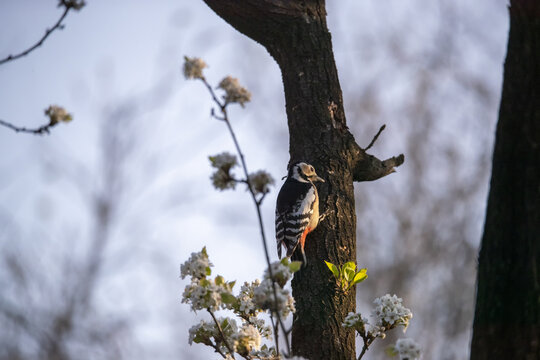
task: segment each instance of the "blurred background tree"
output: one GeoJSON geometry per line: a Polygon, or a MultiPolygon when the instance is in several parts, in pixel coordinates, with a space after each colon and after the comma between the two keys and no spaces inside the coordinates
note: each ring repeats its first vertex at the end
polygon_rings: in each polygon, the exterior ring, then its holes
{"type": "Polygon", "coordinates": [[[471,353],[471,359],[513,358],[526,359],[540,358],[540,284],[537,272],[540,265],[540,97],[540,82],[534,79],[540,78],[540,4],[534,1],[512,0],[510,8],[510,30],[504,72],[504,79],[492,165],[492,171],[485,223],[478,266],[478,285],[471,353]]]}

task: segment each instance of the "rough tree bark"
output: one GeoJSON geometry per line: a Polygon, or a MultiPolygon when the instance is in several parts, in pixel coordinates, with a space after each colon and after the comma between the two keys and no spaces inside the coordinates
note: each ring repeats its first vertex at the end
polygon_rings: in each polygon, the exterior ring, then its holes
{"type": "Polygon", "coordinates": [[[292,343],[293,354],[312,359],[355,359],[355,339],[353,331],[344,329],[341,325],[345,316],[355,309],[355,295],[354,290],[345,295],[339,293],[323,260],[339,264],[355,259],[356,239],[356,221],[353,188],[353,181],[363,181],[374,180],[389,174],[404,161],[403,155],[382,161],[366,153],[355,141],[346,124],[341,91],[333,54],[331,37],[327,28],[325,2],[321,0],[302,1],[268,0],[204,0],[217,14],[239,31],[263,45],[280,66],[284,86],[290,138],[290,161],[305,160],[314,165],[318,173],[327,181],[319,187],[321,211],[330,211],[328,216],[309,237],[306,245],[307,267],[295,274],[292,284],[297,311],[293,322],[292,343]]]}
{"type": "Polygon", "coordinates": [[[512,0],[510,10],[510,29],[504,73],[504,81],[493,158],[491,182],[484,231],[479,258],[477,298],[470,359],[540,359],[540,140],[540,2],[532,0],[512,0]]]}

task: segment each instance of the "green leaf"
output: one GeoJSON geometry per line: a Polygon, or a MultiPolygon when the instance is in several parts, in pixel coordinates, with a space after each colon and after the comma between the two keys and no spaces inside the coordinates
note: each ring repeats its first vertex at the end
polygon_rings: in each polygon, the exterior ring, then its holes
{"type": "Polygon", "coordinates": [[[348,290],[354,286],[354,285],[363,281],[368,277],[367,274],[359,272],[359,273],[356,274],[353,279],[349,284],[347,288],[347,290],[348,290]]]}
{"type": "Polygon", "coordinates": [[[287,257],[284,257],[280,262],[282,265],[287,266],[289,265],[289,261],[287,257]]]}
{"type": "Polygon", "coordinates": [[[233,295],[229,293],[221,293],[221,298],[223,303],[228,304],[232,304],[236,302],[236,297],[233,295]]]}
{"type": "Polygon", "coordinates": [[[355,272],[356,272],[356,264],[353,262],[351,261],[346,263],[343,266],[344,269],[349,269],[355,272]]]}
{"type": "Polygon", "coordinates": [[[220,325],[221,325],[222,329],[226,329],[229,325],[229,321],[228,318],[224,318],[220,325]]]}
{"type": "Polygon", "coordinates": [[[211,268],[210,267],[206,267],[206,275],[209,276],[211,275],[211,268]]]}
{"type": "Polygon", "coordinates": [[[198,334],[196,334],[193,339],[194,342],[197,343],[202,343],[206,341],[206,338],[205,337],[198,334]]]}
{"type": "Polygon", "coordinates": [[[352,269],[350,267],[346,267],[345,269],[344,267],[344,277],[347,282],[352,282],[352,281],[355,276],[356,272],[352,269]]]}
{"type": "Polygon", "coordinates": [[[359,271],[361,272],[356,273],[352,281],[352,285],[356,284],[365,280],[368,276],[365,272],[359,271]]]}
{"type": "Polygon", "coordinates": [[[232,281],[228,283],[229,289],[230,287],[231,291],[234,286],[236,282],[236,280],[234,281],[232,281]]]}
{"type": "Polygon", "coordinates": [[[205,255],[206,256],[208,256],[206,248],[206,246],[204,246],[201,251],[201,253],[205,255]]]}
{"type": "Polygon", "coordinates": [[[302,262],[300,261],[292,261],[289,265],[289,267],[290,271],[294,273],[295,272],[299,270],[300,270],[301,266],[302,266],[302,262]]]}
{"type": "Polygon", "coordinates": [[[327,261],[325,261],[325,262],[327,266],[333,274],[337,280],[338,279],[339,279],[340,272],[338,268],[333,264],[327,261]]]}
{"type": "Polygon", "coordinates": [[[216,285],[221,285],[225,283],[225,281],[223,277],[219,275],[217,277],[216,275],[215,281],[216,285]]]}

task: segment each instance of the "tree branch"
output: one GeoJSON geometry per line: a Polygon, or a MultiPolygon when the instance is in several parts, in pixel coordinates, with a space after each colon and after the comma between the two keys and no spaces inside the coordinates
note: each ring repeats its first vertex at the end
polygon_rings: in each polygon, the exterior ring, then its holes
{"type": "Polygon", "coordinates": [[[359,160],[354,163],[353,172],[353,180],[357,182],[376,180],[395,172],[395,168],[403,164],[405,155],[401,154],[396,157],[392,157],[383,161],[370,154],[363,152],[363,153],[359,160]]]}
{"type": "MultiPolygon", "coordinates": [[[[245,175],[246,183],[249,192],[255,205],[256,209],[263,247],[270,277],[272,281],[272,287],[274,298],[274,305],[276,309],[275,314],[277,321],[277,323],[285,333],[285,341],[287,348],[287,355],[290,355],[291,349],[289,341],[277,304],[277,292],[275,280],[273,275],[263,222],[261,210],[261,205],[266,193],[258,200],[249,180],[249,174],[246,162],[235,133],[229,120],[227,110],[228,103],[225,100],[222,104],[206,79],[203,77],[200,79],[207,88],[211,95],[214,102],[219,106],[222,116],[220,117],[216,115],[212,108],[211,116],[226,123],[229,132],[241,161],[241,166],[245,175]]],[[[276,332],[276,349],[279,349],[279,345],[277,341],[278,337],[276,332]]],[[[272,311],[270,311],[270,316],[273,316],[272,311]]]]}
{"type": "MultiPolygon", "coordinates": [[[[356,155],[353,165],[353,180],[358,182],[365,181],[373,181],[395,172],[395,167],[397,167],[404,163],[404,155],[402,154],[382,161],[376,157],[365,152],[373,146],[384,129],[387,125],[383,125],[366,148],[362,148],[355,143],[351,145],[355,150],[351,152],[356,155]]],[[[354,139],[350,140],[354,143],[354,139]]]]}
{"type": "Polygon", "coordinates": [[[364,343],[360,354],[357,359],[357,360],[361,360],[369,348],[369,347],[375,339],[370,337],[369,337],[365,334],[360,333],[364,343]]]}
{"type": "Polygon", "coordinates": [[[267,41],[284,30],[280,27],[280,19],[289,18],[305,19],[305,14],[316,12],[314,4],[318,1],[301,1],[265,0],[232,0],[228,1],[218,0],[203,0],[214,12],[239,31],[244,34],[265,46],[267,41]],[[277,31],[268,31],[273,28],[277,31]]]}
{"type": "Polygon", "coordinates": [[[0,60],[0,65],[17,59],[25,56],[37,48],[41,46],[44,42],[55,30],[59,29],[63,29],[62,21],[63,21],[72,7],[66,5],[63,13],[57,22],[53,26],[52,28],[46,30],[45,34],[42,37],[38,42],[29,48],[15,55],[9,55],[5,58],[0,60]]]}
{"type": "MultiPolygon", "coordinates": [[[[229,352],[233,359],[235,358],[234,356],[234,352],[230,345],[229,344],[224,334],[222,329],[213,312],[209,309],[206,310],[210,313],[210,314],[218,329],[220,335],[224,344],[227,348],[229,352]]],[[[223,355],[221,352],[219,353],[222,355],[223,355]]],[[[217,347],[218,347],[217,343],[216,346],[217,347]]]]}
{"type": "Polygon", "coordinates": [[[34,129],[30,129],[23,127],[19,127],[7,122],[0,119],[0,125],[4,126],[13,130],[16,132],[20,132],[36,134],[39,135],[48,134],[50,133],[49,129],[57,124],[58,123],[53,123],[51,122],[47,124],[34,129]]]}

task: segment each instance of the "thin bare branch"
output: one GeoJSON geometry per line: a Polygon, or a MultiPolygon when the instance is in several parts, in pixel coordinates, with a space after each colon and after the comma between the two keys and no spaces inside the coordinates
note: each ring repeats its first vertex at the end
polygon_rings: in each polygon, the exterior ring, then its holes
{"type": "Polygon", "coordinates": [[[381,127],[370,143],[370,144],[363,150],[366,151],[372,147],[384,129],[385,129],[386,125],[385,124],[381,126],[381,127]]]}
{"type": "Polygon", "coordinates": [[[362,358],[366,352],[368,348],[369,347],[365,344],[364,344],[360,354],[358,358],[358,360],[362,359],[362,358]]]}
{"type": "Polygon", "coordinates": [[[361,352],[358,357],[357,360],[361,360],[369,348],[369,347],[373,342],[375,339],[361,334],[364,344],[363,345],[361,352]]]}
{"type": "MultiPolygon", "coordinates": [[[[233,359],[235,358],[234,356],[234,352],[230,345],[229,344],[224,334],[222,329],[213,312],[209,309],[206,310],[210,313],[210,314],[217,327],[223,342],[224,343],[233,359]]],[[[221,352],[219,353],[223,355],[221,352]]],[[[218,347],[217,344],[216,347],[218,347]]]]}
{"type": "Polygon", "coordinates": [[[258,206],[260,206],[262,203],[267,194],[268,193],[263,193],[262,195],[257,201],[258,206]]]}
{"type": "Polygon", "coordinates": [[[29,48],[15,55],[9,55],[5,58],[0,60],[0,65],[18,59],[27,55],[34,50],[42,45],[45,41],[55,30],[59,29],[63,29],[64,26],[61,24],[69,12],[73,8],[70,6],[65,6],[64,12],[59,19],[53,26],[52,28],[46,30],[45,34],[42,37],[38,42],[29,48]]]}
{"type": "Polygon", "coordinates": [[[274,334],[274,338],[276,347],[276,350],[277,354],[280,354],[279,341],[279,330],[278,325],[274,320],[272,313],[270,313],[270,318],[274,334]]]}
{"type": "Polygon", "coordinates": [[[58,123],[50,123],[39,127],[34,129],[31,129],[23,127],[19,127],[0,119],[0,125],[4,126],[13,130],[16,132],[19,132],[30,133],[38,135],[49,134],[50,132],[50,128],[51,128],[57,124],[58,123]]]}
{"type": "MultiPolygon", "coordinates": [[[[213,117],[225,122],[229,131],[238,154],[240,158],[243,171],[246,179],[249,179],[249,174],[246,162],[235,133],[229,120],[227,110],[226,108],[228,104],[225,100],[223,104],[218,98],[213,89],[204,77],[199,79],[204,83],[211,95],[215,103],[219,106],[222,116],[223,117],[219,117],[214,113],[213,108],[211,113],[213,117]]],[[[260,208],[264,195],[258,201],[256,194],[248,180],[246,184],[249,192],[255,205],[256,209],[266,262],[267,262],[269,275],[272,282],[272,287],[274,298],[274,304],[276,311],[277,309],[277,293],[276,286],[273,275],[271,265],[264,228],[261,210],[260,208]]],[[[275,314],[277,321],[277,325],[281,328],[285,335],[284,336],[287,348],[287,355],[291,353],[291,349],[288,337],[282,320],[278,310],[275,314]]],[[[276,337],[276,349],[278,348],[277,339],[277,334],[276,337]]]]}

